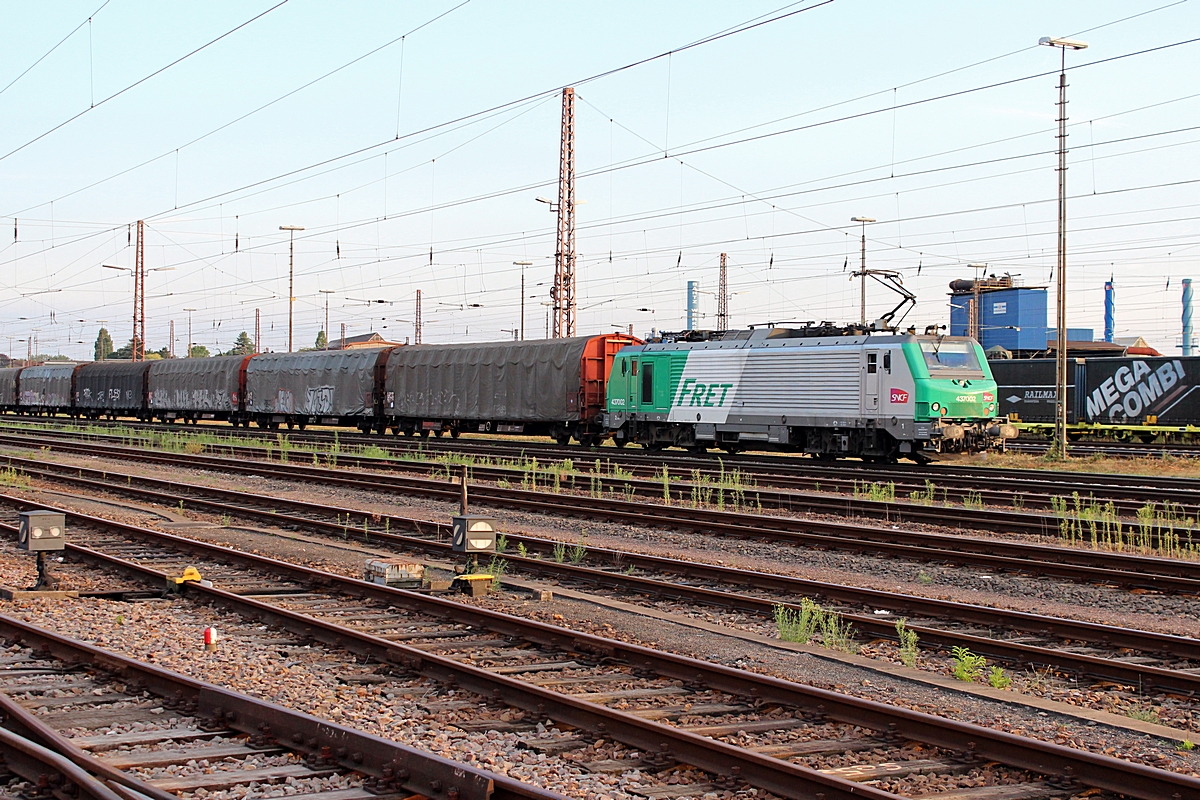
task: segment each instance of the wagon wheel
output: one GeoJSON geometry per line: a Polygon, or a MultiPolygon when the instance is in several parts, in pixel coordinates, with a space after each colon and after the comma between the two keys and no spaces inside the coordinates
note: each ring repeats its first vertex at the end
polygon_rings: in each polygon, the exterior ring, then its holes
{"type": "Polygon", "coordinates": [[[619,449],[623,448],[627,445],[627,440],[623,438],[618,439],[614,438],[613,441],[614,445],[619,449]]]}
{"type": "Polygon", "coordinates": [[[662,451],[665,446],[663,443],[657,442],[643,442],[643,448],[649,452],[657,453],[662,451]]]}
{"type": "Polygon", "coordinates": [[[708,452],[708,446],[701,444],[693,444],[688,447],[687,450],[691,455],[706,455],[708,452]]]}
{"type": "Polygon", "coordinates": [[[721,446],[721,449],[725,452],[730,455],[734,455],[741,451],[741,447],[737,444],[726,444],[721,446]]]}
{"type": "Polygon", "coordinates": [[[457,439],[460,437],[461,433],[460,429],[456,428],[452,428],[450,431],[451,439],[457,439]]]}
{"type": "Polygon", "coordinates": [[[428,429],[421,429],[419,432],[419,436],[423,438],[427,438],[429,434],[429,433],[428,429]]]}
{"type": "Polygon", "coordinates": [[[570,445],[571,437],[569,433],[560,433],[555,435],[555,439],[556,443],[560,446],[566,446],[570,445]]]}

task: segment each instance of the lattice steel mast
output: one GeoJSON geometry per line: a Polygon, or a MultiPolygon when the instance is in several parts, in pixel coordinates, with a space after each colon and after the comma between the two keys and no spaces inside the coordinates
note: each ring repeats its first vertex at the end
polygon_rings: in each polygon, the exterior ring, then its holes
{"type": "Polygon", "coordinates": [[[144,221],[138,219],[134,273],[134,291],[133,334],[131,350],[131,361],[144,361],[145,343],[145,293],[144,289],[145,273],[144,250],[144,221]]]}
{"type": "Polygon", "coordinates": [[[717,324],[717,329],[723,331],[728,329],[728,293],[727,270],[727,253],[720,253],[720,263],[718,297],[717,324]]]}
{"type": "Polygon", "coordinates": [[[554,312],[554,338],[571,337],[575,335],[576,325],[575,180],[575,165],[574,88],[566,87],[563,92],[558,201],[556,269],[553,294],[554,312]]]}

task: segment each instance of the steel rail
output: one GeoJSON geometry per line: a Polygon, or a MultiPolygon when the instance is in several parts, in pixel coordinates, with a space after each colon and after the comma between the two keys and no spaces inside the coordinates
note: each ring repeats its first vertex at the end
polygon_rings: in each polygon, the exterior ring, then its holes
{"type": "MultiPolygon", "coordinates": [[[[613,738],[641,751],[666,755],[726,778],[743,779],[754,786],[786,798],[809,798],[822,791],[829,798],[881,800],[896,800],[896,796],[717,740],[606,707],[394,641],[213,587],[189,582],[184,591],[200,600],[317,641],[399,666],[412,673],[505,702],[538,715],[613,738]]],[[[69,551],[142,578],[152,584],[165,585],[168,575],[140,564],[85,547],[71,545],[69,551]]],[[[360,596],[367,596],[340,576],[302,567],[291,576],[304,583],[336,588],[360,596]]],[[[269,569],[277,570],[286,563],[267,559],[269,569]]],[[[585,652],[601,652],[585,643],[582,648],[585,652]]],[[[395,596],[384,593],[382,598],[397,604],[395,596]]],[[[559,637],[572,632],[558,628],[559,637]]],[[[573,639],[571,643],[578,648],[582,642],[573,639]]],[[[374,586],[361,581],[353,583],[374,586]]]]}
{"type": "MultiPolygon", "coordinates": [[[[216,431],[241,438],[274,440],[281,435],[292,441],[309,443],[332,442],[382,447],[395,453],[478,453],[504,458],[542,457],[554,460],[598,457],[651,475],[665,465],[689,472],[695,468],[712,477],[721,474],[711,466],[718,460],[727,473],[730,469],[777,478],[781,476],[847,488],[857,482],[892,481],[908,489],[924,489],[926,480],[936,482],[939,489],[953,488],[989,492],[989,488],[1001,483],[1007,489],[997,496],[1032,492],[1029,505],[1039,505],[1038,495],[1045,495],[1040,507],[1049,507],[1049,496],[1068,496],[1077,491],[1083,496],[1106,490],[1105,500],[1122,498],[1135,503],[1161,503],[1164,490],[1171,490],[1176,504],[1188,507],[1200,507],[1200,479],[1159,476],[1139,476],[1010,468],[973,467],[955,464],[915,465],[860,464],[852,461],[820,462],[791,455],[773,456],[767,453],[698,456],[672,452],[643,453],[613,448],[590,449],[563,447],[548,442],[522,442],[500,439],[392,439],[378,436],[329,431],[279,432],[209,426],[193,427],[148,423],[90,421],[86,424],[185,433],[192,431],[216,431]]],[[[46,418],[30,417],[24,419],[45,424],[46,418]]]]}
{"type": "MultiPolygon", "coordinates": [[[[868,517],[897,523],[943,525],[1044,536],[1056,533],[1064,521],[1083,526],[1088,522],[1075,517],[977,507],[957,507],[941,504],[877,500],[812,491],[787,490],[776,487],[731,487],[677,479],[669,482],[608,475],[598,472],[571,472],[561,478],[561,487],[572,490],[588,489],[652,498],[671,496],[673,501],[686,502],[693,498],[719,496],[722,505],[735,505],[751,496],[758,507],[802,513],[868,517]]],[[[338,455],[339,466],[395,471],[435,474],[447,469],[447,464],[430,461],[406,461],[350,454],[338,455]]],[[[140,447],[63,440],[61,436],[52,445],[39,440],[38,446],[92,455],[108,453],[120,456],[147,450],[140,447]]],[[[243,445],[208,445],[202,458],[247,458],[269,460],[270,453],[262,448],[243,445]]],[[[470,465],[472,478],[510,482],[528,480],[529,471],[516,467],[470,465]]],[[[1142,533],[1141,521],[1109,521],[1106,532],[1131,537],[1142,533]]],[[[1190,543],[1194,537],[1200,539],[1190,528],[1172,528],[1172,534],[1190,543]]],[[[0,435],[0,444],[28,446],[26,437],[0,435]]],[[[991,492],[992,499],[1012,500],[1012,492],[991,492]]],[[[1123,504],[1122,510],[1136,513],[1138,505],[1123,504]]],[[[544,479],[549,481],[554,469],[543,472],[544,479]]],[[[1042,506],[1051,505],[1047,495],[1042,506]]],[[[858,491],[859,483],[855,480],[853,490],[858,491]]]]}
{"type": "Polygon", "coordinates": [[[108,764],[73,744],[65,737],[30,712],[2,691],[0,691],[0,713],[5,719],[4,725],[14,732],[63,757],[87,773],[101,779],[110,786],[119,785],[151,800],[180,800],[177,796],[160,789],[108,764]]]}
{"type": "Polygon", "coordinates": [[[0,727],[0,753],[7,768],[28,781],[37,785],[48,780],[50,773],[57,773],[63,783],[61,790],[65,793],[77,794],[97,800],[129,800],[65,757],[39,744],[4,727],[0,727]]]}
{"type": "MultiPolygon", "coordinates": [[[[1165,656],[1200,660],[1200,640],[1191,638],[1017,611],[857,587],[588,546],[585,553],[614,565],[634,566],[687,577],[699,577],[728,585],[771,589],[795,596],[816,595],[833,601],[886,609],[897,614],[916,614],[1067,639],[1112,648],[1126,648],[1165,656]]],[[[1136,664],[1108,658],[910,624],[925,643],[942,647],[968,646],[978,654],[1029,665],[1044,666],[1138,686],[1191,695],[1200,691],[1200,675],[1151,665],[1136,664]]],[[[614,587],[633,592],[686,599],[720,607],[770,615],[776,605],[798,608],[794,603],[616,573],[570,564],[562,564],[506,553],[503,558],[530,572],[614,587]]],[[[448,526],[412,518],[387,516],[387,530],[355,531],[355,536],[439,555],[450,554],[449,543],[393,533],[391,523],[447,538],[448,526]]],[[[249,514],[267,523],[310,527],[332,536],[349,535],[350,528],[343,524],[201,500],[218,512],[249,514]]],[[[894,620],[887,622],[862,614],[842,615],[868,634],[895,640],[894,620]]],[[[542,553],[550,553],[558,542],[514,534],[509,539],[542,553]]],[[[314,513],[363,514],[357,510],[332,508],[300,501],[281,501],[284,505],[294,504],[314,513]]],[[[137,490],[169,504],[178,495],[137,490]]],[[[252,494],[234,493],[239,500],[256,499],[252,494]]],[[[0,501],[15,502],[19,499],[0,495],[0,501]]],[[[268,497],[258,497],[265,502],[281,503],[268,497]]]]}
{"type": "MultiPolygon", "coordinates": [[[[379,600],[421,613],[547,646],[618,659],[636,667],[740,697],[811,710],[845,723],[858,725],[1030,771],[1079,780],[1089,786],[1147,800],[1200,795],[1200,779],[1106,756],[846,695],[831,691],[435,597],[372,583],[268,557],[102,519],[73,514],[74,518],[216,559],[261,569],[271,574],[365,598],[379,600]]],[[[606,734],[649,752],[661,752],[787,797],[808,796],[814,791],[824,791],[827,798],[890,798],[895,796],[768,757],[746,752],[721,742],[613,710],[405,645],[217,589],[189,582],[185,590],[235,609],[253,609],[267,619],[298,626],[297,632],[346,648],[352,641],[380,659],[550,717],[585,728],[604,722],[606,734]],[[805,794],[798,792],[798,781],[805,782],[805,794]]]]}
{"type": "MultiPolygon", "coordinates": [[[[1084,581],[1195,594],[1200,594],[1200,582],[1194,562],[1158,557],[994,539],[975,538],[902,529],[704,509],[489,486],[474,484],[470,490],[475,503],[563,516],[576,515],[644,526],[650,524],[742,538],[888,555],[918,561],[945,562],[1084,581]]],[[[286,477],[382,492],[392,492],[457,501],[461,489],[448,482],[408,477],[370,476],[317,467],[131,450],[123,455],[141,461],[278,478],[286,477]]],[[[194,487],[177,482],[103,470],[60,465],[5,454],[0,458],[25,473],[85,483],[84,474],[92,476],[92,485],[114,491],[129,491],[135,478],[142,486],[158,486],[170,492],[191,491],[237,499],[247,494],[209,487],[194,487]],[[113,477],[126,478],[126,487],[112,481],[113,477]]],[[[295,504],[299,502],[275,499],[274,504],[295,504]]]]}
{"type": "MultiPolygon", "coordinates": [[[[262,739],[279,741],[287,749],[316,757],[326,764],[373,777],[393,790],[405,790],[436,800],[567,800],[562,795],[307,714],[255,698],[116,653],[34,625],[5,614],[0,614],[0,635],[24,645],[42,649],[69,663],[85,663],[121,676],[189,712],[208,717],[231,729],[262,739]]],[[[76,771],[82,769],[62,755],[53,754],[76,771]]]]}

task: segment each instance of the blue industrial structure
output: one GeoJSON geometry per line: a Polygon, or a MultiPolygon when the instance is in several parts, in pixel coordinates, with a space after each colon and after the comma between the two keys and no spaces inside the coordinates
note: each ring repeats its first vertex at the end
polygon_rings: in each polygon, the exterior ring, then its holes
{"type": "Polygon", "coordinates": [[[695,318],[698,306],[697,299],[699,281],[687,281],[687,330],[695,330],[695,318]]]}
{"type": "Polygon", "coordinates": [[[1182,279],[1183,286],[1182,335],[1182,348],[1184,357],[1193,355],[1193,327],[1192,320],[1193,292],[1191,279],[1182,279]]]}
{"type": "MultiPolygon", "coordinates": [[[[986,349],[998,346],[1010,351],[1028,354],[1045,351],[1056,338],[1054,329],[1048,326],[1048,296],[1045,286],[1016,286],[1010,276],[952,281],[950,336],[973,336],[986,349]]],[[[1067,329],[1068,342],[1092,342],[1094,333],[1092,329],[1067,329]]]]}
{"type": "Polygon", "coordinates": [[[1114,342],[1115,312],[1115,290],[1113,281],[1110,277],[1110,281],[1105,283],[1104,341],[1110,343],[1114,342]]]}

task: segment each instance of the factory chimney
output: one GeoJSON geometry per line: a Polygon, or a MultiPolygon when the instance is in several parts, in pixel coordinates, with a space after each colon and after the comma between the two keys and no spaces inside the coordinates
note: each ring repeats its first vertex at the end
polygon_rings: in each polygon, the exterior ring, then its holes
{"type": "Polygon", "coordinates": [[[687,330],[695,330],[695,320],[697,308],[697,298],[699,281],[687,281],[687,330]]]}
{"type": "Polygon", "coordinates": [[[1104,332],[1104,341],[1108,343],[1112,343],[1114,339],[1115,305],[1115,293],[1113,280],[1111,278],[1104,286],[1105,293],[1104,332]]]}
{"type": "Polygon", "coordinates": [[[1192,302],[1193,296],[1192,283],[1191,279],[1182,279],[1183,287],[1182,334],[1183,338],[1182,347],[1184,356],[1191,356],[1193,352],[1192,302]]]}

